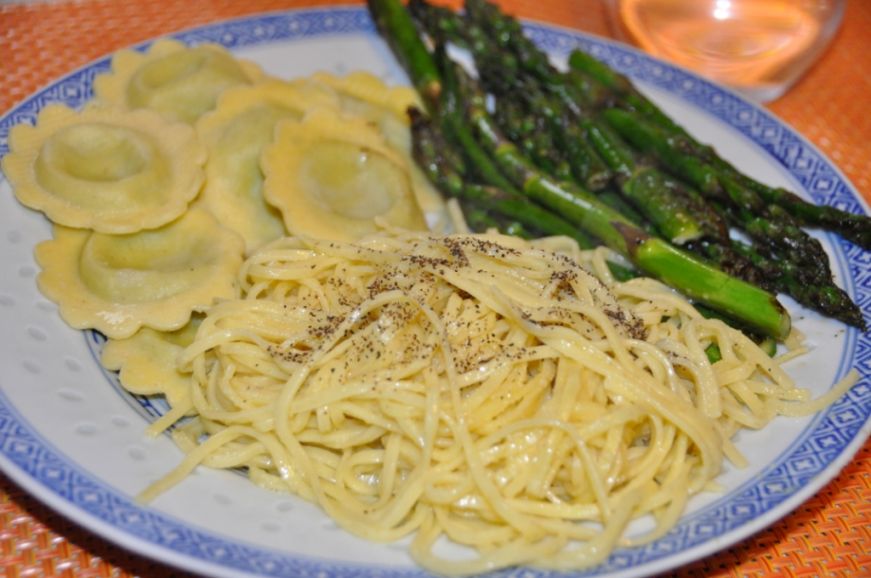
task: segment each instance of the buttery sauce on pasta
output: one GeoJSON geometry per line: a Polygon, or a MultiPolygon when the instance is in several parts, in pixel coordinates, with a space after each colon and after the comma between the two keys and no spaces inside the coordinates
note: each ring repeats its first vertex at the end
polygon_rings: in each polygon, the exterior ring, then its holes
{"type": "Polygon", "coordinates": [[[585,252],[561,238],[530,242],[497,235],[432,236],[424,233],[384,232],[351,244],[285,237],[264,247],[245,261],[239,279],[244,295],[212,306],[180,359],[180,371],[191,374],[190,406],[173,410],[191,415],[173,430],[174,439],[189,453],[177,469],[143,492],[148,500],[180,480],[198,465],[245,469],[254,483],[314,500],[345,529],[375,541],[392,541],[413,533],[412,554],[421,565],[440,573],[465,574],[518,564],[574,569],[597,564],[619,543],[642,543],[662,535],[677,521],[689,497],[706,488],[719,472],[725,456],[742,461],[729,439],[741,427],[759,427],[807,397],[774,361],[741,333],[716,320],[705,319],[673,291],[647,278],[616,284],[608,273],[603,251],[585,252]],[[656,528],[629,541],[622,537],[629,521],[652,513],[656,528]],[[441,539],[471,548],[475,555],[461,560],[436,554],[441,539]],[[723,359],[711,365],[704,348],[717,344],[723,359]]]}

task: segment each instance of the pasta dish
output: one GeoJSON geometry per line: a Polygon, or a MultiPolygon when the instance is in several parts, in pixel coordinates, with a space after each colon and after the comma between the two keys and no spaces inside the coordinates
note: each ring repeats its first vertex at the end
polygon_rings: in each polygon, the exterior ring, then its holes
{"type": "MultiPolygon", "coordinates": [[[[729,440],[740,427],[760,428],[777,414],[792,412],[804,397],[774,360],[738,331],[701,315],[671,289],[646,278],[618,284],[609,275],[603,251],[583,252],[560,237],[531,242],[492,234],[439,236],[393,231],[350,243],[284,238],[257,251],[240,270],[243,297],[218,303],[209,310],[178,363],[192,377],[189,404],[174,408],[172,415],[192,414],[172,434],[188,455],[179,468],[142,494],[147,501],[180,480],[199,464],[222,468],[245,468],[254,483],[291,492],[317,503],[346,530],[376,541],[392,541],[415,532],[412,553],[419,563],[440,573],[465,574],[516,564],[575,569],[600,562],[620,541],[630,519],[652,513],[656,529],[630,541],[636,544],[662,536],[682,513],[688,497],[710,486],[726,457],[740,464],[742,459],[729,440]],[[436,554],[441,537],[477,550],[471,560],[450,559],[436,554]],[[722,358],[712,365],[705,350],[714,344],[722,358]]],[[[827,400],[820,399],[797,409],[808,413],[827,400]]],[[[846,383],[825,397],[840,395],[846,383]]]]}
{"type": "MultiPolygon", "coordinates": [[[[441,574],[466,575],[518,564],[571,570],[597,565],[619,546],[644,544],[662,536],[676,524],[692,495],[712,489],[725,463],[745,464],[733,441],[740,430],[762,428],[778,415],[807,415],[833,402],[855,382],[856,371],[815,401],[793,383],[780,364],[804,351],[795,330],[776,358],[739,330],[696,309],[682,294],[652,278],[617,279],[615,265],[626,272],[644,237],[613,231],[626,251],[580,250],[574,225],[551,230],[535,241],[498,234],[513,228],[451,198],[445,202],[415,156],[409,113],[422,105],[410,87],[391,87],[369,73],[279,80],[214,45],[190,47],[164,39],[144,51],[120,51],[113,59],[111,71],[95,79],[96,102],[78,111],[59,105],[45,106],[34,124],[17,125],[2,166],[20,202],[52,220],[52,237],[35,247],[39,288],[72,328],[96,330],[107,338],[101,361],[131,394],[163,396],[171,409],[149,427],[152,434],[168,431],[186,455],[175,469],[141,493],[147,502],[178,483],[199,466],[243,471],[258,486],[297,495],[318,505],[345,530],[380,543],[411,537],[411,554],[421,566],[441,574]],[[629,524],[640,517],[653,521],[643,533],[629,524]]],[[[789,332],[789,318],[771,294],[753,287],[757,299],[731,299],[754,311],[767,302],[776,311],[777,340],[789,332]]],[[[518,214],[542,207],[480,186],[471,191],[518,214]]],[[[702,263],[689,272],[716,271],[692,296],[696,297],[728,276],[702,263]]],[[[560,218],[537,213],[549,227],[560,218]]],[[[454,162],[447,156],[434,159],[442,167],[454,162]]]]}

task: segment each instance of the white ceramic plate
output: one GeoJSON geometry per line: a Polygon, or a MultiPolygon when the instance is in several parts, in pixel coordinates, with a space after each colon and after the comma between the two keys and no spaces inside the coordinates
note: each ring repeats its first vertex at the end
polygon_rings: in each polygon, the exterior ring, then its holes
{"type": "MultiPolygon", "coordinates": [[[[160,410],[126,396],[96,362],[99,340],[95,335],[71,330],[61,321],[54,306],[39,295],[35,285],[34,245],[51,234],[46,219],[17,205],[5,180],[0,179],[0,322],[0,465],[9,476],[54,508],[110,540],[146,556],[212,576],[261,576],[378,577],[422,575],[405,553],[405,544],[373,545],[343,532],[316,508],[293,497],[274,494],[254,487],[240,475],[203,469],[147,507],[136,503],[131,497],[173,467],[182,456],[166,436],[148,440],[142,434],[151,413],[160,410]]],[[[726,492],[696,497],[679,524],[667,536],[643,548],[618,550],[602,565],[578,575],[643,576],[676,567],[732,544],[778,519],[817,491],[847,463],[869,434],[871,343],[868,336],[787,303],[799,328],[807,334],[813,353],[787,367],[800,383],[819,395],[855,366],[862,374],[859,384],[827,411],[807,419],[779,419],[762,432],[742,433],[737,442],[752,464],[746,470],[727,469],[720,478],[726,492]]],[[[637,79],[643,89],[701,139],[715,144],[722,154],[758,178],[775,185],[785,185],[818,202],[834,204],[851,211],[866,211],[860,197],[833,165],[789,127],[735,95],[683,71],[623,47],[561,29],[530,24],[529,33],[559,60],[578,45],[637,79]]],[[[261,64],[270,73],[289,78],[323,69],[340,74],[364,68],[392,82],[407,82],[392,55],[375,33],[367,13],[359,7],[270,14],[211,25],[176,35],[187,43],[218,42],[261,64]]],[[[38,111],[49,102],[61,101],[75,107],[89,99],[94,75],[109,69],[109,59],[102,59],[48,86],[0,118],[0,157],[8,151],[7,136],[11,125],[34,121],[38,111]]],[[[868,254],[833,236],[821,235],[840,282],[871,317],[871,269],[868,254]]],[[[499,575],[544,576],[547,572],[514,568],[499,575]]]]}

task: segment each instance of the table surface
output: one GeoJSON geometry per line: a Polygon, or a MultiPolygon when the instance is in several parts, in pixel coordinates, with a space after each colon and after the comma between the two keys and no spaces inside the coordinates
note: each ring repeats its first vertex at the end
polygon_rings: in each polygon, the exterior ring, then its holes
{"type": "MultiPolygon", "coordinates": [[[[251,13],[318,5],[349,4],[353,1],[317,0],[125,0],[80,0],[72,2],[49,1],[20,3],[0,1],[0,114],[57,77],[124,46],[192,26],[251,13]]],[[[835,479],[786,518],[733,547],[667,575],[672,576],[746,577],[757,576],[871,576],[871,441],[835,479]]],[[[841,31],[821,59],[791,91],[766,107],[809,139],[837,164],[867,200],[871,204],[871,112],[871,33],[871,0],[850,0],[841,31]]],[[[187,576],[183,573],[117,548],[48,509],[0,473],[0,567],[5,577],[55,576],[68,577],[187,576]]],[[[608,36],[608,25],[600,2],[589,0],[501,0],[506,9],[523,17],[579,28],[587,32],[608,36]]]]}

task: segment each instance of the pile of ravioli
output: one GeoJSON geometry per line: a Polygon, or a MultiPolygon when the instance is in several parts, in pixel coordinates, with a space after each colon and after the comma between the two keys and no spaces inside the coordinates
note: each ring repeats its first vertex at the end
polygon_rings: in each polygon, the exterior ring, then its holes
{"type": "Polygon", "coordinates": [[[58,305],[63,320],[76,329],[95,329],[109,338],[103,361],[109,369],[121,369],[122,384],[136,393],[166,393],[172,406],[175,388],[166,383],[155,389],[154,374],[181,378],[174,369],[175,352],[192,339],[198,319],[215,301],[238,296],[237,274],[246,256],[281,236],[296,235],[350,241],[386,226],[424,230],[427,226],[421,205],[438,197],[412,160],[406,108],[419,103],[413,89],[389,86],[365,72],[341,77],[323,73],[287,81],[268,76],[254,63],[235,58],[220,46],[207,44],[190,47],[174,40],[160,40],[144,52],[126,50],[113,55],[111,71],[94,79],[95,98],[79,112],[57,103],[43,108],[35,126],[17,125],[9,134],[10,153],[3,159],[3,170],[21,204],[44,213],[53,224],[53,238],[36,246],[41,293],[58,305]]]}

